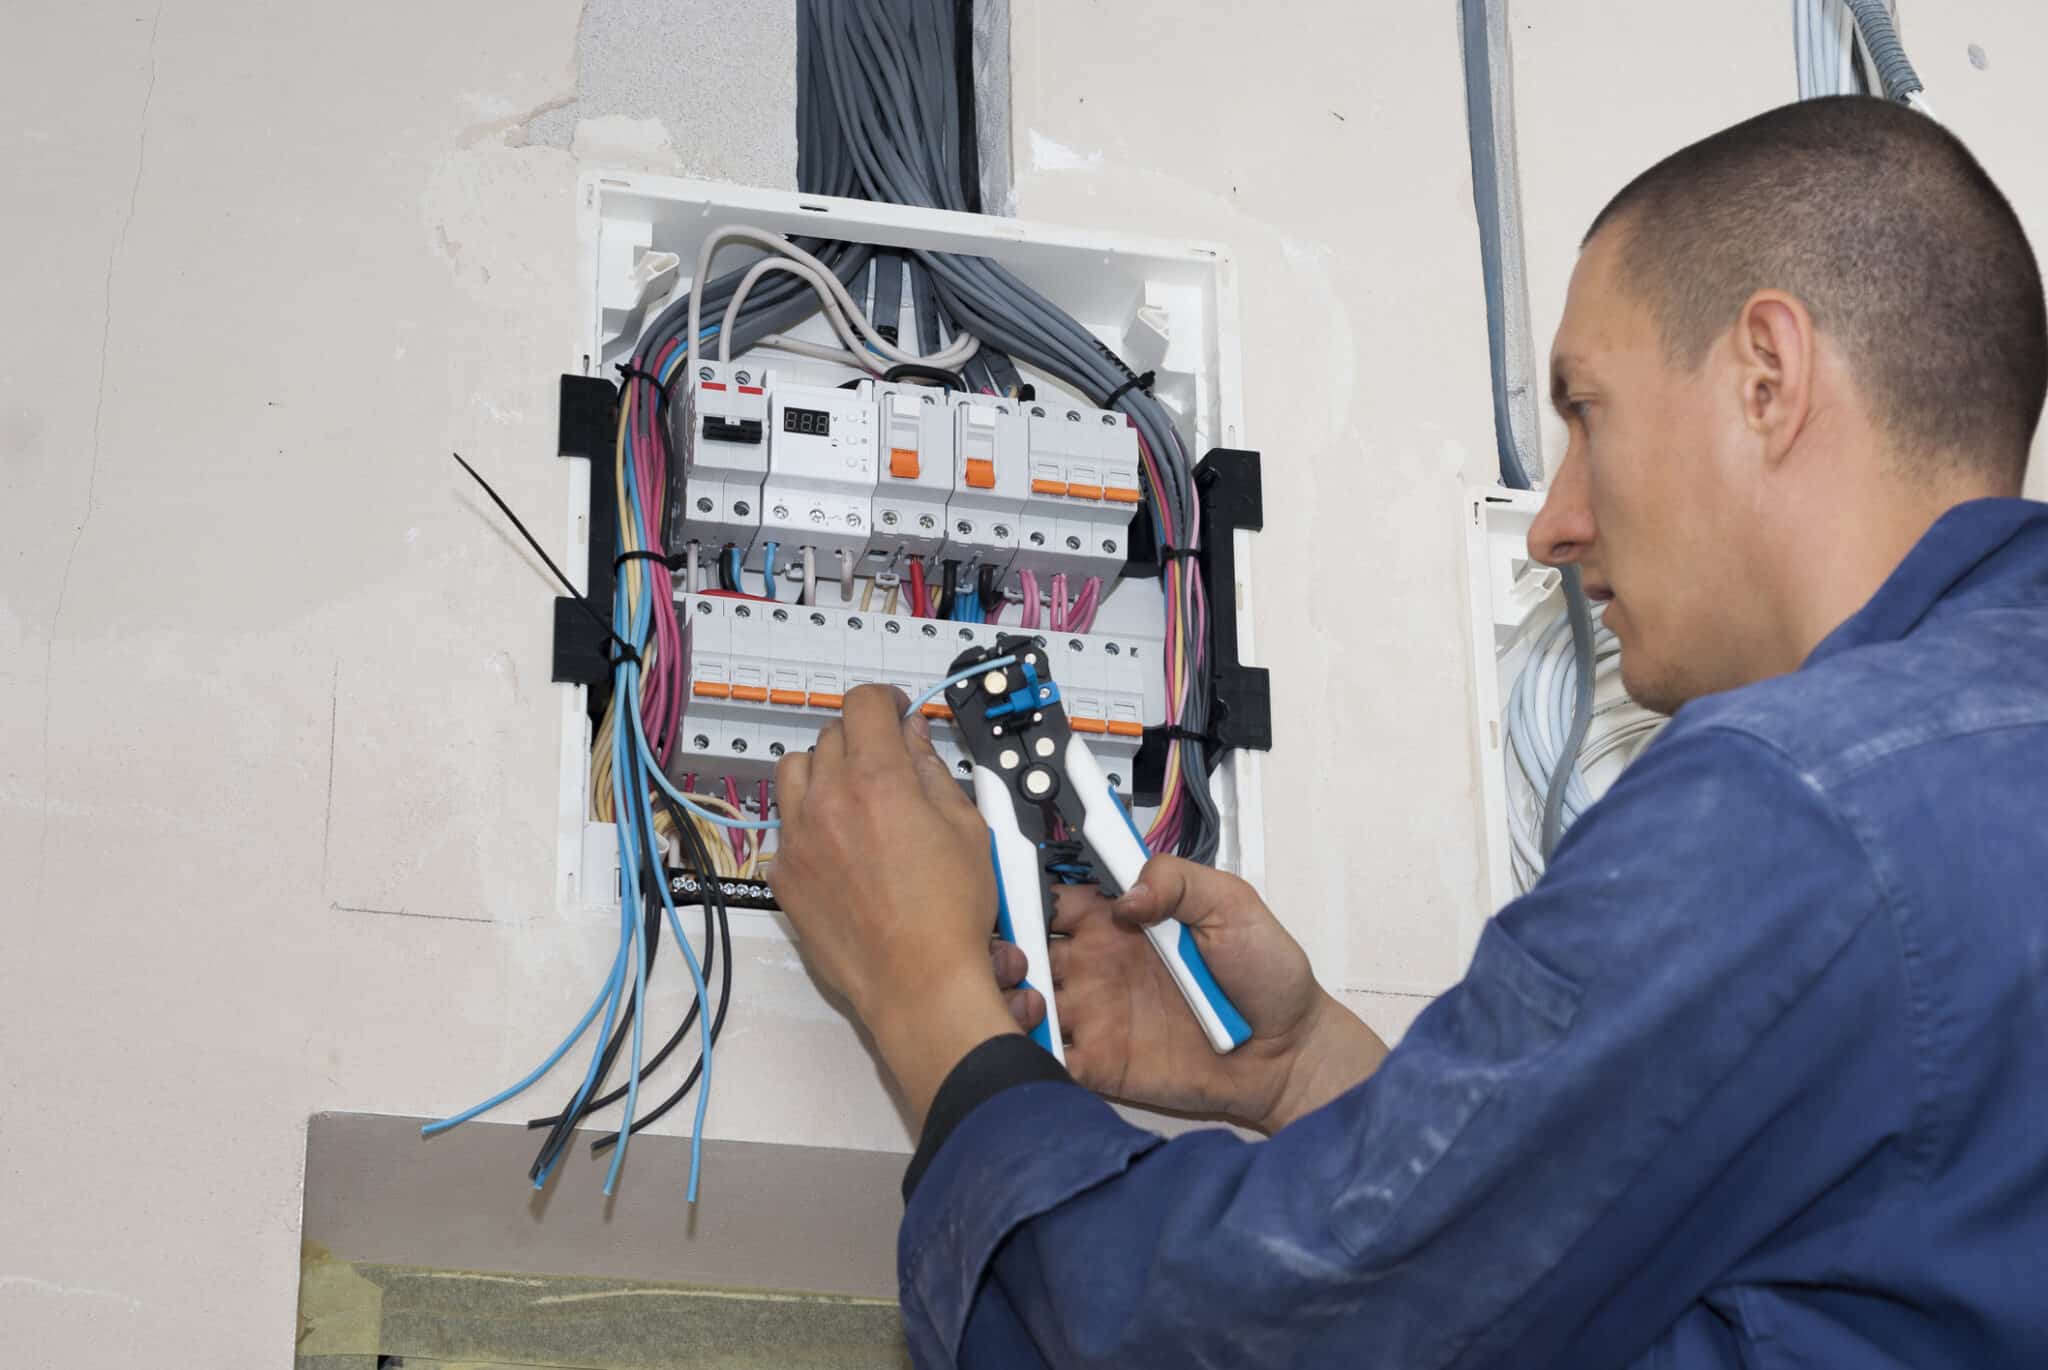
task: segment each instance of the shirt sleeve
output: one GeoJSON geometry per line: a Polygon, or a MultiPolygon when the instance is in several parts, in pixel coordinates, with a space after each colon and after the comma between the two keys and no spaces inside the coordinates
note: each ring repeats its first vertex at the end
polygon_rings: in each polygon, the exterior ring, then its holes
{"type": "Polygon", "coordinates": [[[1673,727],[1569,833],[1542,884],[1487,926],[1465,979],[1429,1007],[1370,1080],[1261,1143],[1210,1130],[1163,1142],[1072,1083],[1023,1083],[979,1102],[935,1152],[907,1208],[898,1251],[905,1324],[919,1365],[1161,1366],[1320,1363],[1400,1367],[1543,1365],[1592,1326],[1624,1346],[1655,1337],[1724,1269],[1729,1247],[1782,1222],[1839,1155],[1862,1154],[1909,1110],[1882,1101],[1888,1030],[1870,988],[1891,966],[1883,939],[1862,936],[1882,901],[1855,837],[1815,787],[1771,747],[1737,731],[1673,727]],[[1869,1073],[1879,1100],[1807,1120],[1852,1065],[1869,1073]],[[1714,1214],[1715,1196],[1743,1184],[1736,1210],[1714,1214]]]}
{"type": "Polygon", "coordinates": [[[921,1132],[919,1143],[904,1176],[903,1193],[907,1202],[936,1154],[958,1126],[974,1109],[1005,1089],[1033,1082],[1072,1082],[1063,1065],[1027,1036],[1018,1032],[994,1036],[975,1047],[950,1071],[934,1097],[921,1132]]]}

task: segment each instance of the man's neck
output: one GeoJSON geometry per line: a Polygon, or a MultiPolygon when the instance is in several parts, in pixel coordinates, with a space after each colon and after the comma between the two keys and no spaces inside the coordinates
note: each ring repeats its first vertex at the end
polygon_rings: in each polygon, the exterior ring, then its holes
{"type": "Polygon", "coordinates": [[[1968,500],[2004,493],[1989,482],[1955,478],[1923,484],[1889,475],[1825,495],[1800,521],[1799,546],[1788,546],[1788,563],[1781,568],[1788,590],[1781,648],[1782,668],[1788,671],[1803,662],[1827,636],[1870,601],[1937,520],[1950,509],[1968,500]]]}

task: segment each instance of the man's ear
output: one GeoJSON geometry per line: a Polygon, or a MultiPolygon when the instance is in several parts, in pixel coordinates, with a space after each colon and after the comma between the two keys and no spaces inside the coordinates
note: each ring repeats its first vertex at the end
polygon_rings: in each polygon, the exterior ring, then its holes
{"type": "Polygon", "coordinates": [[[1811,416],[1818,339],[1810,313],[1799,299],[1780,290],[1759,290],[1745,304],[1736,323],[1734,340],[1744,424],[1763,441],[1765,461],[1775,465],[1789,453],[1811,416]]]}

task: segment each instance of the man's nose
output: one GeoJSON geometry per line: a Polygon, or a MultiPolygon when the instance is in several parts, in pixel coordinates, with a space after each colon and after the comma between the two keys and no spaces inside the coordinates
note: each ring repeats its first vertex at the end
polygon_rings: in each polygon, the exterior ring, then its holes
{"type": "Polygon", "coordinates": [[[1559,566],[1578,562],[1588,553],[1594,540],[1595,530],[1582,463],[1568,453],[1552,478],[1541,510],[1529,529],[1527,543],[1530,558],[1545,564],[1559,566]]]}

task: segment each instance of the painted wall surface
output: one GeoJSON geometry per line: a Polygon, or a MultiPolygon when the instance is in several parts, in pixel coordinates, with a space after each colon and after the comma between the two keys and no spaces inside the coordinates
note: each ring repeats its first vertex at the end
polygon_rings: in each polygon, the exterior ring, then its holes
{"type": "MultiPolygon", "coordinates": [[[[689,61],[642,71],[632,8],[558,0],[323,8],[215,0],[13,7],[0,31],[0,290],[15,326],[0,336],[0,1315],[10,1365],[111,1366],[144,1345],[269,1366],[290,1354],[305,1118],[321,1109],[438,1114],[521,1074],[574,1018],[611,957],[613,927],[549,907],[558,710],[547,674],[550,587],[446,456],[461,449],[544,531],[560,528],[568,482],[552,454],[555,376],[573,362],[572,183],[580,165],[624,165],[787,185],[794,173],[788,9],[705,0],[679,8],[689,61]]],[[[1483,328],[1451,7],[1298,3],[1283,24],[1242,26],[1240,5],[1039,0],[1016,8],[1014,114],[1018,208],[1027,216],[1222,240],[1238,263],[1252,443],[1267,451],[1269,535],[1258,544],[1259,646],[1280,690],[1268,799],[1271,898],[1369,1019],[1392,1034],[1454,976],[1454,918],[1481,896],[1455,509],[1460,486],[1491,468],[1483,328]]],[[[1789,23],[1777,0],[1745,0],[1689,26],[1672,9],[1582,2],[1524,6],[1515,28],[1533,297],[1549,328],[1582,223],[1623,178],[1673,145],[1793,93],[1789,23]]],[[[736,1139],[904,1150],[904,1127],[859,1041],[782,945],[744,944],[710,1129],[736,1139]]],[[[1904,31],[1945,115],[1971,138],[2048,242],[2048,173],[2032,150],[2048,14],[2012,0],[1912,7],[1904,31]]]]}

